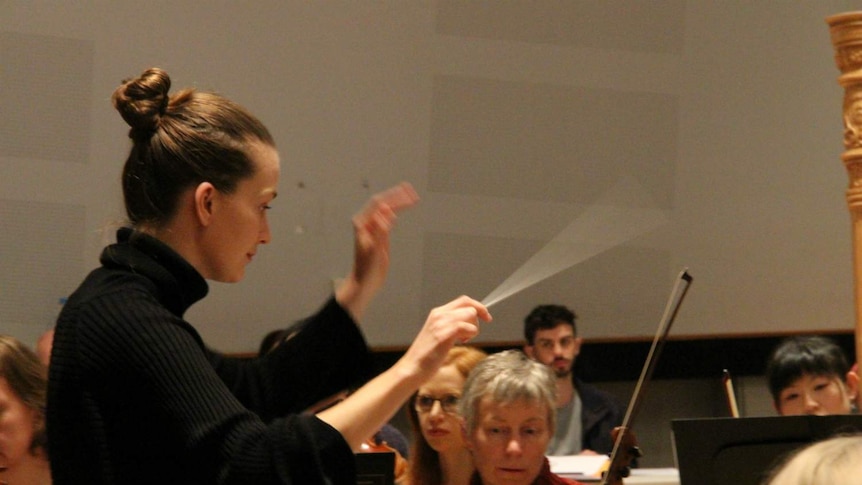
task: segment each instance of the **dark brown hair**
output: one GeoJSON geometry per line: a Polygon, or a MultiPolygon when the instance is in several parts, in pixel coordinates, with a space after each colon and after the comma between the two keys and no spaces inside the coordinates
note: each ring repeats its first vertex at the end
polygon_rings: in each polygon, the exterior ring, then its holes
{"type": "Polygon", "coordinates": [[[573,311],[563,305],[549,304],[537,306],[524,318],[524,336],[527,344],[531,346],[535,344],[535,336],[538,330],[547,330],[552,329],[563,323],[571,325],[575,335],[577,334],[576,323],[577,317],[573,311]]]}
{"type": "Polygon", "coordinates": [[[159,68],[149,68],[136,78],[125,80],[112,96],[112,103],[131,128],[128,135],[134,142],[123,169],[122,182],[127,217],[132,225],[147,224],[158,227],[174,215],[180,194],[186,189],[206,181],[210,182],[220,191],[228,193],[234,190],[238,181],[253,175],[255,168],[248,156],[248,144],[256,141],[274,147],[274,140],[266,127],[243,107],[215,93],[186,89],[170,97],[171,80],[167,73],[159,68]]]}
{"type": "Polygon", "coordinates": [[[40,448],[46,451],[47,437],[45,427],[45,418],[47,383],[47,370],[34,351],[13,337],[0,335],[0,377],[5,378],[11,390],[23,403],[27,407],[36,411],[37,419],[34,424],[33,439],[29,452],[34,453],[40,448]]]}
{"type": "MultiPolygon", "coordinates": [[[[423,436],[419,419],[414,403],[418,393],[414,393],[407,404],[407,411],[412,430],[412,441],[410,453],[408,477],[410,485],[439,485],[442,481],[442,477],[438,453],[429,445],[423,436]]],[[[455,346],[449,352],[440,368],[450,365],[454,366],[465,379],[473,368],[487,356],[485,352],[477,348],[469,346],[455,346]]]]}

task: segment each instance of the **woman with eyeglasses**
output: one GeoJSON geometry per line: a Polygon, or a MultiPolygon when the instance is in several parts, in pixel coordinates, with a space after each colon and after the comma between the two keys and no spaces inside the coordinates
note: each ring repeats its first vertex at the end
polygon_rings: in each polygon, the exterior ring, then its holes
{"type": "Polygon", "coordinates": [[[457,346],[450,350],[437,373],[422,385],[409,401],[407,408],[413,434],[410,455],[410,467],[406,482],[411,485],[467,485],[474,469],[471,457],[464,444],[461,431],[461,420],[457,410],[462,387],[470,370],[488,355],[475,347],[465,346],[457,346]]]}

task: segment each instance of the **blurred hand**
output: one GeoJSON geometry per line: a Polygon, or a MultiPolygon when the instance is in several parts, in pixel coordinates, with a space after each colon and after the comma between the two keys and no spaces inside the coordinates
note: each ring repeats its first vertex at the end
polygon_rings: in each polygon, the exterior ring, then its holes
{"type": "Polygon", "coordinates": [[[399,212],[416,204],[419,199],[411,184],[404,182],[373,196],[358,214],[353,217],[354,235],[354,264],[350,274],[336,292],[336,299],[358,320],[373,297],[382,286],[387,276],[390,260],[390,233],[399,212]]]}
{"type": "Polygon", "coordinates": [[[419,199],[413,187],[405,182],[373,196],[363,209],[353,219],[355,239],[355,254],[353,275],[358,284],[365,284],[380,287],[385,279],[389,264],[390,232],[397,217],[397,213],[414,205],[419,199]]]}

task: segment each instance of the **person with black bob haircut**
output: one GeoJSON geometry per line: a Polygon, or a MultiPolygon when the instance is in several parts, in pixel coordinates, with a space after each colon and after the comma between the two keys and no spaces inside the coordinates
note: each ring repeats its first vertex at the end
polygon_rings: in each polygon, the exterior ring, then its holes
{"type": "Polygon", "coordinates": [[[819,336],[797,336],[785,339],[773,350],[767,363],[766,374],[768,384],[776,411],[782,415],[815,415],[848,414],[856,411],[858,376],[851,368],[842,349],[833,340],[819,336]]]}

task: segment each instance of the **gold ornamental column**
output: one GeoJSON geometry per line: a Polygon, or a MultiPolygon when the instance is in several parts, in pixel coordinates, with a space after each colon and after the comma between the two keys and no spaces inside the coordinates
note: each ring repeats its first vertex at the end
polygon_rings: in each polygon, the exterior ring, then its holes
{"type": "MultiPolygon", "coordinates": [[[[835,51],[835,60],[840,73],[838,82],[844,89],[843,111],[844,133],[844,151],[841,157],[849,176],[849,187],[846,193],[846,198],[852,221],[853,266],[854,286],[856,362],[862,367],[862,10],[834,15],[826,18],[830,31],[831,41],[835,51]]],[[[857,404],[862,404],[862,388],[857,396],[857,404]]]]}

